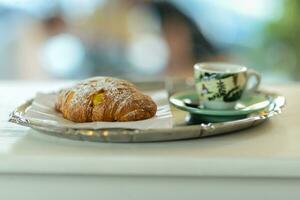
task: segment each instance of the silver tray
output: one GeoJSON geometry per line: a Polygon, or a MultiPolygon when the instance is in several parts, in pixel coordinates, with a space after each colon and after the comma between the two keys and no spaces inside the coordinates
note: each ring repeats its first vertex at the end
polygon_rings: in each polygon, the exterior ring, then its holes
{"type": "MultiPolygon", "coordinates": [[[[78,140],[98,142],[148,142],[165,141],[200,138],[223,134],[240,130],[256,126],[264,122],[268,119],[280,113],[282,108],[285,104],[285,97],[272,93],[267,93],[271,100],[270,105],[265,109],[247,116],[246,118],[227,122],[217,123],[205,123],[193,125],[189,125],[186,121],[187,113],[172,107],[172,109],[174,124],[173,128],[169,129],[151,129],[147,130],[127,129],[99,129],[95,130],[91,129],[73,129],[50,125],[46,126],[41,125],[36,121],[27,119],[24,115],[28,107],[30,107],[34,99],[32,99],[19,106],[10,114],[9,121],[21,125],[32,128],[43,133],[55,136],[78,140]]],[[[162,84],[156,83],[141,83],[143,88],[149,88],[153,89],[157,86],[162,86],[162,84]]],[[[167,88],[170,94],[172,93],[167,83],[167,88]]]]}

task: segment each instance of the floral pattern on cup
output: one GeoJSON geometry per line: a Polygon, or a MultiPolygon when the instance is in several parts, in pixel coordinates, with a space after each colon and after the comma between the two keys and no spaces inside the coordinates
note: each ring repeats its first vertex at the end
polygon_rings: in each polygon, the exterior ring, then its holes
{"type": "Polygon", "coordinates": [[[216,100],[217,99],[221,99],[225,102],[231,102],[236,101],[241,98],[244,88],[240,86],[243,85],[246,80],[246,74],[243,75],[239,74],[222,74],[222,75],[215,73],[201,72],[195,77],[196,82],[196,86],[201,95],[202,100],[204,98],[210,101],[216,100]],[[210,81],[213,80],[213,84],[211,83],[208,84],[207,81],[210,81]],[[227,83],[232,81],[232,84],[227,83]]]}
{"type": "MultiPolygon", "coordinates": [[[[249,89],[246,89],[247,82],[250,76],[255,75],[257,80],[255,87],[259,85],[260,77],[257,73],[251,72],[245,67],[238,65],[229,64],[221,63],[200,63],[195,65],[194,69],[195,69],[194,75],[195,80],[195,84],[198,95],[199,93],[200,104],[208,108],[213,109],[229,109],[234,107],[237,101],[241,98],[245,91],[245,90],[250,91],[249,89]]],[[[254,87],[250,90],[255,89],[254,87]]]]}

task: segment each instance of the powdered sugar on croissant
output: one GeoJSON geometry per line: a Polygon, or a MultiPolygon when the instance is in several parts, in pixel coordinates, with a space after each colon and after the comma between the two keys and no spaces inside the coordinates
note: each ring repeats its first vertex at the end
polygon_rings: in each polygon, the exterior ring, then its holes
{"type": "Polygon", "coordinates": [[[96,77],[82,81],[71,88],[59,91],[55,107],[57,111],[61,112],[65,118],[75,122],[107,121],[134,121],[146,119],[153,117],[157,111],[157,107],[153,100],[148,96],[142,93],[130,82],[110,77],[96,77]]]}

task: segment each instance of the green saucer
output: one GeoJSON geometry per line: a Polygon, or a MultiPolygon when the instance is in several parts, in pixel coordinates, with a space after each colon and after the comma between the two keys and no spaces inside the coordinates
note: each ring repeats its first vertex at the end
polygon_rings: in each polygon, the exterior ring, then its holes
{"type": "Polygon", "coordinates": [[[187,92],[182,92],[174,94],[170,98],[170,102],[176,107],[182,110],[189,112],[190,114],[188,121],[191,123],[206,122],[219,122],[230,121],[239,119],[243,118],[252,113],[263,109],[269,106],[271,102],[269,95],[262,92],[257,92],[250,96],[243,98],[237,102],[235,108],[228,110],[216,110],[208,109],[195,105],[199,102],[198,98],[198,94],[194,91],[185,91],[187,92]],[[196,102],[194,103],[188,103],[186,102],[196,102]]]}

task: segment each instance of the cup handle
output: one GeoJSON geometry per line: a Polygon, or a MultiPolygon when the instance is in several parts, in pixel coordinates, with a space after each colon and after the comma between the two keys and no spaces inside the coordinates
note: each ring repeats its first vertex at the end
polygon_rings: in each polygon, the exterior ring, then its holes
{"type": "Polygon", "coordinates": [[[242,96],[250,95],[254,93],[258,88],[261,82],[261,77],[259,73],[253,70],[248,70],[247,73],[247,81],[246,85],[245,94],[242,96]],[[253,86],[249,88],[248,85],[249,85],[249,81],[251,77],[255,77],[256,81],[256,82],[253,86]]]}

